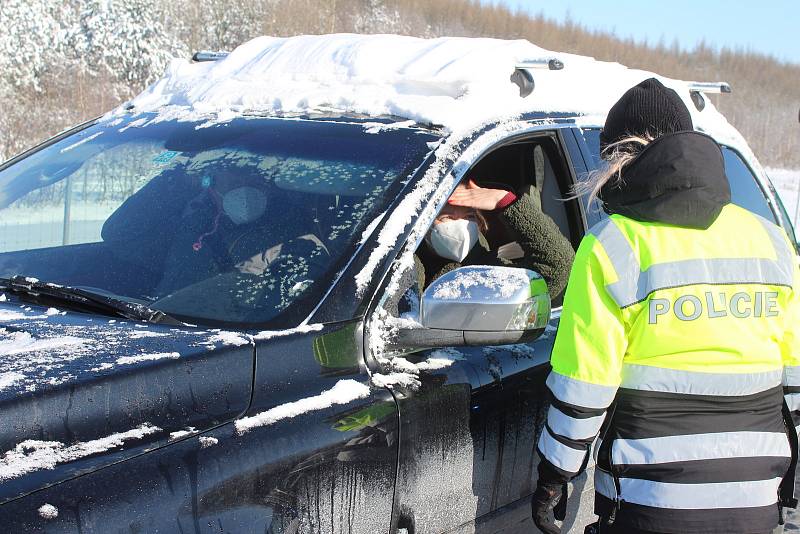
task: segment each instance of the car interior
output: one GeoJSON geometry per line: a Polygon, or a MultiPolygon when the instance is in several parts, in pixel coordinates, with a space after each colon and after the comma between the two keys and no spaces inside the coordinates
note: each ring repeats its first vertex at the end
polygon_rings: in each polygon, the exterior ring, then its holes
{"type": "Polygon", "coordinates": [[[569,169],[563,154],[555,140],[548,135],[513,143],[494,150],[481,159],[467,174],[475,179],[478,184],[503,184],[518,195],[529,193],[535,188],[539,191],[543,211],[555,221],[563,233],[576,249],[582,236],[580,229],[580,214],[577,201],[567,200],[570,195],[569,184],[569,169]]]}

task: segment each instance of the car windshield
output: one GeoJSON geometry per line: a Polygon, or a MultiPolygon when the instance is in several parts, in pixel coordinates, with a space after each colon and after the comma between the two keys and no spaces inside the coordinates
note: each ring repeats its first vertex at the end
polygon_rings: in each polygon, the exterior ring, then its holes
{"type": "Polygon", "coordinates": [[[249,117],[217,123],[165,120],[164,116],[142,115],[103,120],[48,145],[0,170],[0,277],[27,276],[145,305],[188,322],[211,325],[278,327],[298,324],[322,298],[335,276],[352,255],[366,226],[396,197],[411,172],[421,164],[437,136],[415,128],[371,128],[360,121],[288,119],[249,117]]]}

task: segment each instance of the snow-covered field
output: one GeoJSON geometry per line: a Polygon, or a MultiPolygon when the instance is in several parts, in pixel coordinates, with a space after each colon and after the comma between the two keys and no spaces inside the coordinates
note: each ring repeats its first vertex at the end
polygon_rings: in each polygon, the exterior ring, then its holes
{"type": "Polygon", "coordinates": [[[797,200],[800,200],[800,169],[782,169],[768,168],[766,171],[779,194],[786,210],[796,229],[800,218],[800,205],[797,200]]]}

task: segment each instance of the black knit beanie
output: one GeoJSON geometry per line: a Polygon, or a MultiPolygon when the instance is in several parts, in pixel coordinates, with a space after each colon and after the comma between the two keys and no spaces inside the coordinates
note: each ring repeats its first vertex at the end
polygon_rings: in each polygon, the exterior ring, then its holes
{"type": "Polygon", "coordinates": [[[600,145],[601,153],[609,145],[631,135],[643,135],[647,133],[655,137],[677,132],[694,130],[689,110],[675,91],[666,87],[655,78],[649,78],[631,88],[612,106],[600,135],[600,145]]]}

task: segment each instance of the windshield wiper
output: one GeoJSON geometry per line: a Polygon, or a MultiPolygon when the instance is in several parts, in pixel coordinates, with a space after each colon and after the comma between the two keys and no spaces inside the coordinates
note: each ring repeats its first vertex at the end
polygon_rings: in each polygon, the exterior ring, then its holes
{"type": "Polygon", "coordinates": [[[122,317],[128,319],[153,323],[184,326],[186,324],[158,310],[153,309],[143,304],[128,301],[84,289],[43,282],[33,278],[21,276],[14,276],[9,278],[0,278],[0,288],[25,300],[29,300],[41,304],[56,304],[76,308],[80,311],[86,311],[122,317]]]}

